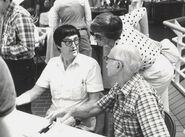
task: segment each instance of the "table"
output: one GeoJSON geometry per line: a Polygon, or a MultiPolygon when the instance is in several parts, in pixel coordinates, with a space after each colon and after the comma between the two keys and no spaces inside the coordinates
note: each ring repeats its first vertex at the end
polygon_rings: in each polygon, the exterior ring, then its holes
{"type": "MultiPolygon", "coordinates": [[[[20,111],[16,111],[15,117],[16,116],[17,116],[17,120],[20,121],[21,126],[19,126],[23,132],[24,135],[27,136],[35,134],[33,133],[38,133],[42,128],[49,124],[49,121],[46,119],[42,117],[30,114],[20,111]]],[[[34,135],[34,137],[69,137],[103,137],[103,136],[86,131],[82,130],[72,127],[62,124],[58,124],[49,130],[48,132],[41,134],[34,135]]]]}

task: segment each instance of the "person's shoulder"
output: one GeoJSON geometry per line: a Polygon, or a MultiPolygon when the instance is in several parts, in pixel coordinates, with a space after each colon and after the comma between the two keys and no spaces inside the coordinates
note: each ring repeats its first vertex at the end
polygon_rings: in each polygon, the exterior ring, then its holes
{"type": "Polygon", "coordinates": [[[88,57],[90,56],[84,55],[79,53],[80,60],[84,62],[84,63],[91,64],[97,64],[97,61],[92,57],[88,57]]]}
{"type": "Polygon", "coordinates": [[[29,12],[24,8],[22,6],[16,5],[15,5],[14,9],[14,13],[17,14],[19,14],[27,16],[31,16],[29,12]]]}
{"type": "Polygon", "coordinates": [[[60,61],[60,56],[56,56],[58,57],[53,57],[49,60],[47,64],[54,64],[60,61]]]}
{"type": "Polygon", "coordinates": [[[145,80],[143,76],[140,75],[140,79],[136,82],[134,86],[135,86],[136,91],[138,95],[149,94],[154,94],[155,92],[154,88],[145,80]]]}

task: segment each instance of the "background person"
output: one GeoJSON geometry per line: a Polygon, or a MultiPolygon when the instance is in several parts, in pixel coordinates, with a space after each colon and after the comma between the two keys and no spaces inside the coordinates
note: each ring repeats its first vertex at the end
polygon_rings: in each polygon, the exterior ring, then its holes
{"type": "Polygon", "coordinates": [[[90,22],[92,21],[91,12],[91,11],[88,0],[65,0],[59,1],[61,0],[56,0],[54,3],[54,4],[49,13],[50,18],[49,19],[49,25],[51,28],[51,30],[48,37],[46,57],[46,63],[52,57],[59,55],[59,53],[55,46],[53,42],[52,36],[54,31],[57,27],[61,25],[68,24],[75,26],[80,32],[80,43],[79,52],[85,55],[90,56],[91,56],[92,52],[92,49],[90,43],[89,34],[89,30],[90,22]]]}
{"type": "MultiPolygon", "coordinates": [[[[3,20],[1,23],[2,29],[0,30],[0,34],[2,34],[0,40],[0,54],[7,64],[10,70],[15,86],[16,92],[18,96],[24,92],[32,87],[33,87],[34,83],[35,67],[33,58],[35,54],[34,49],[35,49],[34,24],[32,19],[30,15],[27,10],[26,10],[20,6],[16,5],[12,0],[0,0],[0,17],[1,15],[3,20]]],[[[27,104],[20,107],[18,107],[18,109],[26,112],[31,113],[31,104],[27,104]]]]}
{"type": "MultiPolygon", "coordinates": [[[[31,102],[38,97],[44,92],[50,90],[52,98],[52,103],[46,115],[51,114],[56,110],[61,109],[66,110],[77,107],[83,107],[84,104],[88,106],[95,103],[99,99],[101,91],[103,91],[103,87],[101,74],[99,65],[93,58],[83,55],[79,53],[79,43],[80,35],[78,30],[74,26],[70,25],[62,25],[55,30],[54,35],[54,39],[58,49],[60,52],[60,56],[52,58],[48,63],[34,87],[20,96],[16,100],[16,104],[19,105],[31,102]]],[[[96,122],[96,118],[92,117],[81,122],[81,124],[77,126],[82,129],[94,131],[96,122]]],[[[75,120],[72,118],[70,118],[70,124],[74,124],[75,120]]]]}
{"type": "Polygon", "coordinates": [[[164,121],[163,116],[164,113],[162,105],[154,89],[146,82],[142,76],[138,73],[142,63],[141,62],[140,58],[138,58],[139,54],[138,50],[131,46],[125,46],[119,45],[115,46],[105,58],[107,63],[106,67],[107,69],[108,75],[110,79],[112,87],[108,94],[103,96],[98,102],[91,105],[92,106],[77,108],[73,109],[65,115],[66,111],[56,111],[54,115],[48,116],[51,120],[64,115],[63,120],[68,117],[71,116],[78,118],[86,118],[97,114],[104,110],[113,112],[114,137],[119,137],[125,136],[140,137],[155,136],[170,137],[169,133],[164,121]]]}

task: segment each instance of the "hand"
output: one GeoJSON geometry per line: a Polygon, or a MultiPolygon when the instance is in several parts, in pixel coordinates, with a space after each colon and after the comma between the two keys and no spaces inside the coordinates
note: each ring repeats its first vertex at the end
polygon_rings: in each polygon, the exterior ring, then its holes
{"type": "Polygon", "coordinates": [[[61,118],[63,117],[63,120],[66,120],[66,118],[70,118],[68,117],[65,118],[64,115],[68,113],[63,109],[59,109],[51,113],[47,116],[45,117],[51,121],[49,122],[53,122],[56,118],[62,117],[61,118]]]}

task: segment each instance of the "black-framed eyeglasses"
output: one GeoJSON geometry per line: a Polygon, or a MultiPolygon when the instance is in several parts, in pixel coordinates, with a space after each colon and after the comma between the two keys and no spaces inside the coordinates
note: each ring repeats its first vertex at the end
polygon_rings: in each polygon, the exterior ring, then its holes
{"type": "Polygon", "coordinates": [[[75,37],[73,40],[69,39],[64,39],[62,42],[68,47],[74,48],[73,47],[73,43],[77,46],[79,46],[79,43],[80,41],[78,37],[75,37]]]}

